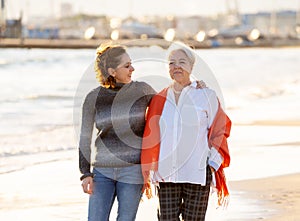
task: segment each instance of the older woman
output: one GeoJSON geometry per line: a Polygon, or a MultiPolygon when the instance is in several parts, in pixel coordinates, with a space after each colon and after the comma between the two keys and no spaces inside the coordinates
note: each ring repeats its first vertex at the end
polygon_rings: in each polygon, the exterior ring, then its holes
{"type": "Polygon", "coordinates": [[[231,123],[229,119],[222,110],[215,92],[207,88],[196,90],[196,82],[190,81],[190,76],[195,60],[194,54],[189,49],[182,47],[171,52],[169,56],[169,71],[170,75],[173,80],[172,84],[153,97],[149,107],[143,142],[143,148],[141,158],[145,182],[147,184],[149,177],[149,171],[153,171],[151,178],[153,182],[158,183],[159,208],[159,216],[160,220],[179,220],[180,215],[185,220],[204,220],[207,208],[211,182],[212,182],[212,173],[215,173],[216,184],[221,204],[226,196],[228,195],[223,168],[229,165],[230,159],[226,139],[229,135],[231,123]]]}

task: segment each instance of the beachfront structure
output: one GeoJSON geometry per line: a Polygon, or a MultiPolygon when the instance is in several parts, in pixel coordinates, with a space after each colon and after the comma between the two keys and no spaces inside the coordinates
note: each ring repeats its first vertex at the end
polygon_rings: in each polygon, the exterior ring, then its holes
{"type": "Polygon", "coordinates": [[[6,1],[2,0],[0,2],[0,37],[2,37],[4,33],[5,27],[6,16],[5,15],[5,2],[6,1]]]}
{"type": "Polygon", "coordinates": [[[5,29],[4,27],[3,37],[8,38],[21,38],[22,36],[22,19],[20,18],[18,19],[10,19],[5,21],[5,29]]]}
{"type": "Polygon", "coordinates": [[[244,23],[255,26],[256,27],[261,30],[262,34],[267,37],[289,38],[295,36],[296,36],[297,20],[297,12],[295,11],[281,11],[277,12],[262,12],[254,14],[247,14],[243,15],[243,19],[244,23]]]}

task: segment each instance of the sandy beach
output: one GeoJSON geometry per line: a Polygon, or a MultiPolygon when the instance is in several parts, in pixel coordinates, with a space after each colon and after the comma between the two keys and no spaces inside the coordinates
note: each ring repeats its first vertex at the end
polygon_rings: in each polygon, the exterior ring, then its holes
{"type": "MultiPolygon", "coordinates": [[[[88,195],[83,193],[79,179],[77,140],[78,134],[76,111],[77,106],[74,102],[74,96],[81,78],[90,65],[95,52],[90,50],[18,49],[3,49],[0,53],[0,73],[1,77],[0,112],[1,125],[0,134],[0,221],[70,221],[87,221],[88,195]]],[[[206,221],[248,221],[252,220],[293,221],[300,220],[299,206],[300,196],[300,170],[299,166],[300,144],[299,136],[300,130],[299,100],[300,96],[299,61],[299,47],[288,49],[225,49],[197,51],[212,68],[224,95],[226,107],[233,124],[229,141],[231,156],[231,166],[225,170],[230,191],[230,203],[227,209],[216,208],[216,193],[211,194],[206,221]]],[[[156,198],[141,202],[136,221],[157,221],[156,213],[158,202],[156,198]]],[[[135,63],[136,80],[145,76],[152,76],[151,73],[160,73],[161,67],[158,63],[148,61],[135,63]]],[[[137,49],[135,56],[148,57],[149,50],[137,49]]],[[[118,206],[114,205],[110,220],[116,220],[118,206]]],[[[156,56],[158,48],[151,48],[150,52],[156,56]]],[[[208,78],[204,81],[208,83],[214,79],[208,78]]]]}
{"type": "MultiPolygon", "coordinates": [[[[0,196],[0,214],[1,220],[9,221],[26,220],[36,221],[41,220],[47,221],[82,220],[87,220],[87,210],[88,196],[82,192],[79,179],[79,172],[76,174],[77,162],[77,151],[73,150],[69,150],[58,153],[49,153],[46,157],[39,154],[27,157],[34,158],[48,157],[44,163],[36,163],[23,169],[21,169],[8,173],[0,174],[1,185],[0,196]]],[[[293,221],[300,220],[300,213],[298,209],[300,205],[300,174],[295,174],[259,179],[236,181],[229,181],[229,185],[231,193],[231,200],[229,206],[226,210],[216,209],[216,205],[214,199],[215,195],[212,195],[207,214],[207,220],[219,221],[228,220],[278,220],[293,221]]],[[[156,215],[157,199],[149,200],[145,199],[141,203],[137,217],[137,221],[149,221],[156,220],[156,215]]],[[[111,216],[111,220],[115,220],[116,216],[116,207],[115,205],[111,216]]]]}
{"type": "MultiPolygon", "coordinates": [[[[253,199],[259,202],[261,206],[265,208],[265,212],[263,213],[261,217],[258,217],[254,220],[291,221],[295,221],[300,220],[300,175],[299,173],[293,174],[273,177],[269,178],[239,181],[230,183],[231,189],[235,191],[241,191],[241,196],[249,199],[253,199]]],[[[244,220],[249,220],[247,219],[241,219],[244,220]]]]}

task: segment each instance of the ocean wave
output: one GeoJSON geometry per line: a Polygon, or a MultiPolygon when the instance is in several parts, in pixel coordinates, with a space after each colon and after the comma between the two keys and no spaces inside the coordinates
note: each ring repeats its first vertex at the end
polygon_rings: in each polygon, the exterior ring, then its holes
{"type": "Polygon", "coordinates": [[[73,99],[73,96],[61,95],[30,95],[32,96],[28,96],[24,97],[24,99],[31,100],[68,100],[73,99]]]}
{"type": "Polygon", "coordinates": [[[10,64],[11,62],[9,60],[5,59],[0,59],[0,66],[5,66],[10,64]]]}
{"type": "MultiPolygon", "coordinates": [[[[36,64],[50,62],[56,62],[54,61],[49,61],[49,59],[45,58],[26,58],[18,60],[13,59],[15,58],[10,58],[8,59],[1,59],[0,62],[0,66],[23,66],[27,64],[36,64]]],[[[58,62],[58,59],[57,60],[58,62]]]]}
{"type": "Polygon", "coordinates": [[[8,154],[8,156],[0,157],[1,161],[0,162],[0,174],[5,174],[15,172],[26,169],[26,168],[37,165],[65,160],[73,160],[75,148],[69,147],[71,148],[66,148],[53,150],[45,152],[36,152],[32,153],[26,152],[15,154],[8,154]]]}
{"type": "Polygon", "coordinates": [[[9,98],[0,98],[0,102],[3,103],[17,103],[21,101],[32,100],[73,100],[74,98],[74,96],[68,95],[26,95],[28,96],[24,96],[9,98]]]}
{"type": "Polygon", "coordinates": [[[49,153],[65,151],[74,150],[77,148],[75,147],[52,147],[51,149],[44,147],[37,147],[29,149],[24,150],[23,146],[22,148],[11,148],[8,150],[4,150],[0,151],[0,158],[12,157],[13,156],[22,156],[31,155],[39,153],[49,153]]]}
{"type": "Polygon", "coordinates": [[[80,50],[72,49],[65,50],[57,49],[50,49],[52,50],[44,49],[22,49],[22,48],[15,50],[17,49],[11,48],[3,48],[5,49],[1,49],[0,55],[1,55],[7,59],[5,60],[10,60],[14,62],[16,64],[20,64],[20,62],[24,63],[39,62],[52,62],[54,63],[59,62],[63,62],[69,60],[73,61],[76,60],[89,60],[93,59],[94,54],[94,50],[92,49],[84,49],[80,50]],[[19,59],[15,59],[16,55],[17,53],[19,59]]]}
{"type": "Polygon", "coordinates": [[[263,86],[253,87],[249,89],[248,94],[249,97],[259,99],[264,99],[282,96],[287,95],[293,95],[300,94],[300,79],[297,79],[290,82],[284,83],[282,83],[278,85],[273,85],[263,86]]]}
{"type": "Polygon", "coordinates": [[[264,99],[273,97],[280,96],[285,94],[285,90],[277,88],[277,89],[258,88],[252,88],[249,93],[249,97],[259,99],[264,99]]]}

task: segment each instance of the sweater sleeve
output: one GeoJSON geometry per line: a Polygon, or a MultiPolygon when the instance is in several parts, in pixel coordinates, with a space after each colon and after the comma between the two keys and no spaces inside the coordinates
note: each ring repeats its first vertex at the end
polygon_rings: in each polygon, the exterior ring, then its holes
{"type": "Polygon", "coordinates": [[[80,132],[79,151],[79,166],[80,172],[84,175],[90,174],[91,151],[91,144],[93,132],[94,125],[95,111],[95,104],[99,90],[94,89],[94,90],[89,93],[86,97],[82,107],[82,113],[81,128],[80,132]]]}
{"type": "Polygon", "coordinates": [[[142,83],[142,87],[145,89],[143,90],[147,100],[148,105],[149,104],[152,98],[157,92],[148,84],[144,82],[140,82],[142,83]]]}

